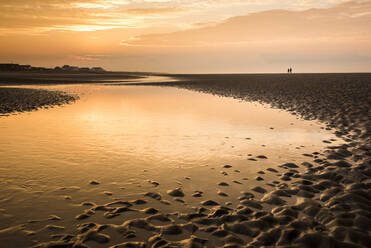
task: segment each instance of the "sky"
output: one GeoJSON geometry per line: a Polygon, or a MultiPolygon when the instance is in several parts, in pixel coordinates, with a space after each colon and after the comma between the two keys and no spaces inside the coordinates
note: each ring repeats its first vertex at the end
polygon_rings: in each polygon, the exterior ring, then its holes
{"type": "Polygon", "coordinates": [[[142,71],[180,73],[268,73],[285,72],[289,66],[296,72],[369,72],[371,68],[371,0],[170,0],[0,0],[0,63],[17,63],[38,66],[52,67],[67,64],[84,67],[101,66],[108,70],[121,71],[142,71]]]}

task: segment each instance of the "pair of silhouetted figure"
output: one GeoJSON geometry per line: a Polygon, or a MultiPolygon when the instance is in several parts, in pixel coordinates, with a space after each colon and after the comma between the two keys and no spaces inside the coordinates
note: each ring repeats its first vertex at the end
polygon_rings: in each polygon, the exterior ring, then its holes
{"type": "Polygon", "coordinates": [[[292,67],[288,68],[287,72],[290,73],[292,73],[292,68],[290,68],[292,67]]]}

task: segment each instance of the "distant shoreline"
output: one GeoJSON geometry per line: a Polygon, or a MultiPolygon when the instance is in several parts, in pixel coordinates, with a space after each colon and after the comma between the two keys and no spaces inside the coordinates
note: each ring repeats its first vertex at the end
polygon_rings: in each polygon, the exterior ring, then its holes
{"type": "Polygon", "coordinates": [[[37,85],[44,84],[63,84],[86,83],[98,83],[103,81],[101,80],[105,80],[128,79],[134,79],[142,77],[148,74],[133,73],[109,72],[95,73],[91,72],[87,73],[81,72],[39,72],[28,71],[24,72],[0,72],[0,85],[26,85],[33,84],[37,85]]]}

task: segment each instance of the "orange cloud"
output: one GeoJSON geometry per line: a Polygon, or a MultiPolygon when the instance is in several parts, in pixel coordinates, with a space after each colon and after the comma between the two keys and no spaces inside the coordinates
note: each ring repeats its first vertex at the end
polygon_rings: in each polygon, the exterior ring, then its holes
{"type": "Polygon", "coordinates": [[[139,8],[130,6],[131,1],[89,0],[80,0],[76,1],[72,0],[61,1],[51,0],[40,1],[36,0],[31,2],[26,0],[20,0],[7,3],[0,2],[0,29],[4,33],[21,33],[26,34],[30,32],[36,32],[40,33],[52,30],[81,31],[92,31],[117,28],[126,28],[124,27],[136,28],[150,25],[145,20],[153,17],[157,17],[165,18],[174,13],[179,13],[184,10],[176,7],[148,6],[139,8]]]}
{"type": "Polygon", "coordinates": [[[78,55],[76,56],[72,56],[71,55],[72,59],[82,61],[95,61],[100,60],[96,57],[93,57],[88,55],[86,56],[82,56],[78,55]]]}
{"type": "Polygon", "coordinates": [[[325,71],[368,71],[371,66],[371,30],[369,26],[371,22],[371,1],[351,1],[325,9],[311,9],[302,11],[274,10],[255,13],[246,16],[232,17],[221,23],[206,27],[170,33],[137,36],[137,39],[127,40],[121,44],[126,53],[141,55],[149,58],[160,57],[160,62],[153,67],[160,71],[170,70],[180,72],[276,72],[283,71],[286,67],[294,64],[297,70],[302,72],[325,71]]]}
{"type": "Polygon", "coordinates": [[[340,4],[328,9],[312,9],[301,11],[275,10],[255,13],[246,16],[232,17],[221,23],[202,28],[164,34],[143,35],[134,40],[124,42],[129,46],[177,47],[185,46],[183,47],[234,46],[250,46],[256,43],[270,43],[274,42],[281,43],[317,41],[335,40],[369,40],[371,36],[369,25],[371,22],[371,1],[353,1],[340,4]]]}
{"type": "Polygon", "coordinates": [[[184,11],[183,9],[172,7],[156,7],[154,8],[136,8],[123,10],[122,12],[134,15],[158,15],[170,13],[175,13],[184,11]]]}

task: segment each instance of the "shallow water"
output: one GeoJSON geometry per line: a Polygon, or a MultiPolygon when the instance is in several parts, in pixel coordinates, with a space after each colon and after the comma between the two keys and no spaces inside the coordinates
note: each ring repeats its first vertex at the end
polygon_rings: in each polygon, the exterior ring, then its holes
{"type": "MultiPolygon", "coordinates": [[[[219,181],[238,180],[244,184],[233,184],[225,190],[232,196],[252,184],[257,184],[254,179],[257,171],[287,162],[302,162],[305,158],[302,154],[322,150],[325,146],[322,140],[333,138],[331,133],[321,128],[321,124],[313,121],[303,121],[286,112],[258,104],[170,87],[101,85],[97,84],[80,85],[33,86],[31,87],[66,91],[80,96],[80,100],[73,104],[0,118],[0,229],[20,224],[33,219],[45,219],[52,213],[63,217],[63,224],[67,230],[77,223],[73,218],[82,209],[77,205],[86,200],[104,203],[113,199],[139,199],[143,193],[155,189],[149,180],[153,180],[160,183],[156,190],[166,195],[165,191],[181,185],[188,196],[195,190],[203,190],[207,197],[215,199],[219,181]],[[240,171],[231,173],[231,178],[220,174],[224,164],[229,164],[240,171]],[[263,154],[269,159],[247,160],[263,154]],[[97,186],[93,186],[88,183],[93,179],[101,183],[97,186]],[[108,190],[112,195],[103,194],[108,190]]],[[[30,229],[41,228],[36,224],[31,224],[30,229]]],[[[197,200],[189,198],[189,203],[197,200]]]]}
{"type": "Polygon", "coordinates": [[[163,82],[172,82],[177,81],[177,79],[172,77],[166,76],[143,76],[136,79],[109,79],[99,80],[102,82],[107,82],[107,84],[114,85],[118,85],[121,83],[144,83],[163,82]]]}

